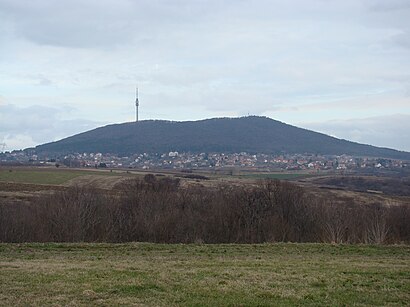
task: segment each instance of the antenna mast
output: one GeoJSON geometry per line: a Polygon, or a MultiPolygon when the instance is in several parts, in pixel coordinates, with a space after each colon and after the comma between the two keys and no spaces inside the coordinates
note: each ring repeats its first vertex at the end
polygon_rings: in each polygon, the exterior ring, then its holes
{"type": "Polygon", "coordinates": [[[138,85],[136,88],[136,99],[135,103],[136,107],[136,122],[138,122],[138,112],[139,106],[138,91],[138,85]]]}

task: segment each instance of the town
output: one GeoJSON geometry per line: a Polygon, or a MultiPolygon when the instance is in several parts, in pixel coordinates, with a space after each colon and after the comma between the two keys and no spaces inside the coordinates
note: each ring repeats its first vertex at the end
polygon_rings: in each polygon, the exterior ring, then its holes
{"type": "Polygon", "coordinates": [[[317,172],[335,170],[354,170],[401,169],[410,167],[410,161],[369,157],[357,157],[346,155],[325,155],[303,154],[252,154],[244,152],[238,153],[182,153],[175,151],[164,153],[139,153],[129,156],[123,157],[113,154],[91,153],[77,153],[53,157],[39,156],[34,151],[26,150],[0,153],[0,163],[7,165],[35,165],[40,166],[44,165],[60,167],[91,168],[131,168],[147,170],[152,169],[182,169],[186,170],[236,168],[264,171],[292,171],[309,170],[317,172]]]}

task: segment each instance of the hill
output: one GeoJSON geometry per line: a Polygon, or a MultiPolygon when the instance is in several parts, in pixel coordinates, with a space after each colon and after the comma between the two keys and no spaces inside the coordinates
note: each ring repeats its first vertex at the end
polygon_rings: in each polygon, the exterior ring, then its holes
{"type": "Polygon", "coordinates": [[[172,151],[187,152],[237,152],[260,153],[304,153],[336,155],[346,154],[351,155],[403,159],[410,159],[410,153],[351,142],[308,130],[296,127],[266,117],[251,116],[238,118],[218,118],[195,121],[178,122],[158,120],[153,120],[109,125],[66,138],[59,141],[37,146],[36,151],[41,154],[60,154],[78,152],[92,152],[111,153],[125,156],[135,153],[160,153],[172,151]]]}

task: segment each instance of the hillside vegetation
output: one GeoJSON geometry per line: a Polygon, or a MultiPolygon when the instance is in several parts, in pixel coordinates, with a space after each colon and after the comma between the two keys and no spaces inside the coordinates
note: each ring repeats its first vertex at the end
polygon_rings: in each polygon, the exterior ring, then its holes
{"type": "Polygon", "coordinates": [[[335,138],[319,133],[299,128],[265,117],[250,116],[239,118],[219,118],[196,121],[176,122],[156,120],[110,125],[79,134],[59,141],[42,145],[36,147],[36,151],[41,154],[58,154],[78,152],[92,152],[111,153],[126,156],[135,153],[162,153],[171,151],[188,152],[221,152],[230,153],[237,152],[260,153],[302,153],[338,155],[345,154],[360,156],[369,156],[404,159],[410,159],[410,153],[360,144],[335,138]]]}

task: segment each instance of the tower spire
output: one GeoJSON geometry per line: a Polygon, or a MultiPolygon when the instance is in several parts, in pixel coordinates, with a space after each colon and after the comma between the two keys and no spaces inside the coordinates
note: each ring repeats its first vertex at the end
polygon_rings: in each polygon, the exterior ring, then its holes
{"type": "Polygon", "coordinates": [[[138,91],[138,86],[136,86],[136,99],[135,103],[136,107],[136,122],[138,122],[138,114],[139,116],[138,112],[139,106],[138,91]]]}

